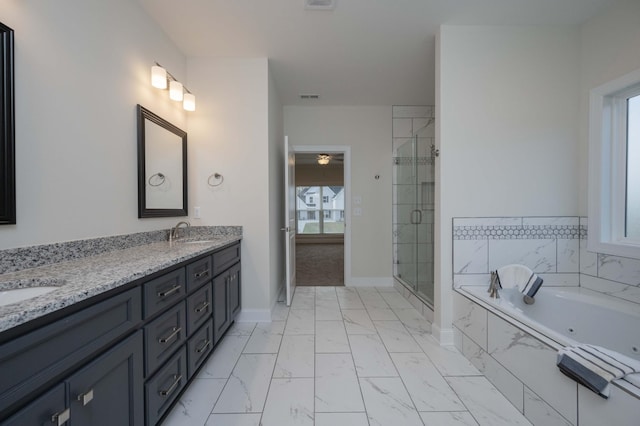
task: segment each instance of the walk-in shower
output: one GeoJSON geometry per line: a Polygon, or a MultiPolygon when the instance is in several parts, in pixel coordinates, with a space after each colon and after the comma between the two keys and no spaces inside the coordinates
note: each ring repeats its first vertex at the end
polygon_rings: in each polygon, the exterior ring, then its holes
{"type": "Polygon", "coordinates": [[[409,288],[426,303],[433,308],[434,292],[434,240],[435,160],[437,153],[434,142],[434,118],[429,118],[423,126],[413,132],[412,137],[394,144],[393,161],[394,166],[393,195],[393,227],[394,273],[395,278],[409,288]]]}

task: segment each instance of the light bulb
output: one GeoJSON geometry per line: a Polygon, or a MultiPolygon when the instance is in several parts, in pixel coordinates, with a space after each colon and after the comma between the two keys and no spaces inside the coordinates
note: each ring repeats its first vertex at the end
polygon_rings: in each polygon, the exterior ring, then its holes
{"type": "Polygon", "coordinates": [[[195,95],[194,95],[190,93],[185,93],[184,95],[183,102],[183,106],[184,110],[189,111],[195,111],[195,95]]]}
{"type": "Polygon", "coordinates": [[[183,84],[175,80],[170,82],[169,91],[169,95],[170,99],[177,101],[182,101],[183,99],[183,84]]]}
{"type": "Polygon", "coordinates": [[[161,89],[166,89],[167,83],[166,70],[159,66],[152,66],[151,71],[151,82],[152,86],[161,89]]]}

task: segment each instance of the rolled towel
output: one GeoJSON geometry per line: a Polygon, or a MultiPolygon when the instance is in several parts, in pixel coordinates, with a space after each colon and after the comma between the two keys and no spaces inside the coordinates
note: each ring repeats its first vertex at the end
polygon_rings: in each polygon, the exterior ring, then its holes
{"type": "Polygon", "coordinates": [[[533,298],[543,283],[543,279],[541,278],[525,265],[517,264],[512,264],[501,267],[496,271],[502,288],[516,288],[527,296],[533,298]]]}
{"type": "Polygon", "coordinates": [[[562,373],[576,381],[606,399],[610,396],[610,381],[622,378],[629,374],[640,372],[640,362],[613,351],[597,346],[586,344],[580,344],[563,348],[558,351],[557,365],[562,373]]]}

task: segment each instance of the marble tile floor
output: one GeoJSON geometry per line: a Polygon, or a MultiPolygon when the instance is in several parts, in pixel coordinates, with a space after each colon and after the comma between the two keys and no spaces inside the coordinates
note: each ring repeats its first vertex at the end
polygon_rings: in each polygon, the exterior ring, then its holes
{"type": "Polygon", "coordinates": [[[421,425],[454,426],[481,425],[495,426],[531,425],[524,416],[465,358],[454,347],[441,347],[430,334],[430,324],[419,316],[413,307],[393,288],[322,287],[297,287],[290,309],[279,303],[270,323],[235,323],[165,420],[162,426],[285,426],[289,425],[330,426],[404,426],[421,425]]]}

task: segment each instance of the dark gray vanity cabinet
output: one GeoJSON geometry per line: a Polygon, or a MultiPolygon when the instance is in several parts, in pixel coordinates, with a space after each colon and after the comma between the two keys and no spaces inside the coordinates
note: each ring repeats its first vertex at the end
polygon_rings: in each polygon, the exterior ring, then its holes
{"type": "Polygon", "coordinates": [[[214,343],[218,342],[229,327],[237,315],[240,309],[240,264],[238,263],[221,273],[213,280],[214,302],[214,343]]]}
{"type": "Polygon", "coordinates": [[[66,397],[65,384],[61,383],[35,399],[17,413],[5,420],[2,424],[4,426],[15,426],[56,424],[64,421],[69,418],[70,412],[66,403],[66,397]]]}
{"type": "Polygon", "coordinates": [[[71,416],[69,426],[98,425],[137,425],[143,423],[144,414],[141,390],[143,383],[141,371],[143,362],[141,348],[143,332],[139,330],[74,374],[66,381],[68,385],[71,416]]]}
{"type": "Polygon", "coordinates": [[[18,405],[24,400],[30,401],[24,407],[1,423],[13,425],[50,424],[85,425],[140,424],[144,415],[142,395],[142,331],[130,333],[141,323],[141,300],[139,288],[134,288],[42,327],[0,346],[0,372],[2,376],[0,396],[0,420],[4,417],[3,412],[12,405],[18,405]]]}
{"type": "MultiPolygon", "coordinates": [[[[184,297],[176,297],[172,303],[167,303],[162,309],[154,311],[153,316],[148,318],[145,327],[145,389],[146,425],[153,426],[164,417],[202,365],[214,350],[215,345],[234,320],[240,310],[240,244],[236,243],[230,246],[201,257],[187,264],[183,269],[185,276],[184,280],[186,289],[184,297]]],[[[165,283],[163,290],[145,293],[146,298],[156,299],[167,291],[182,292],[178,288],[182,282],[177,271],[173,271],[153,281],[165,283]]],[[[156,306],[157,302],[151,301],[149,305],[156,306]]]]}
{"type": "Polygon", "coordinates": [[[156,273],[149,280],[141,279],[92,304],[88,301],[68,314],[0,344],[0,425],[27,425],[56,424],[68,426],[121,425],[155,425],[164,417],[213,350],[216,343],[231,324],[240,309],[240,243],[229,246],[156,273]]]}

